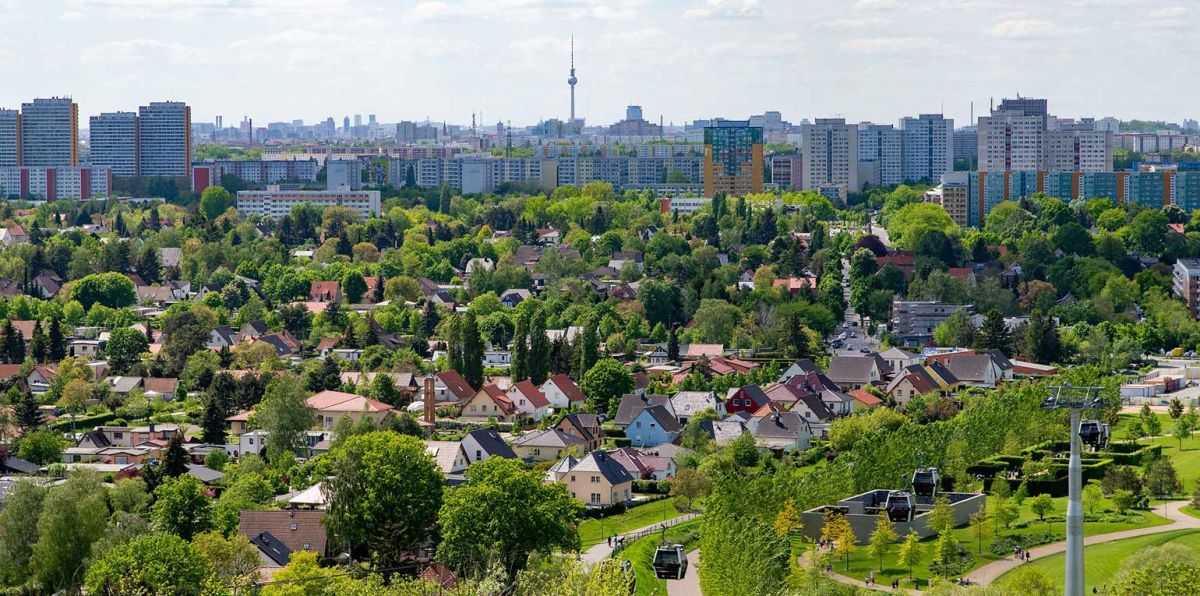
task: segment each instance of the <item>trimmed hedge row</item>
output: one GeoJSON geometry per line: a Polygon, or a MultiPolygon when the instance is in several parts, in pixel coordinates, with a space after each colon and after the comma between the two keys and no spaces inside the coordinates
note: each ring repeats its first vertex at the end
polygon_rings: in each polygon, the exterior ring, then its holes
{"type": "MultiPolygon", "coordinates": [[[[74,427],[78,430],[89,430],[97,426],[103,425],[118,418],[117,414],[109,411],[108,413],[78,417],[74,421],[74,427]]],[[[64,416],[48,426],[50,430],[57,432],[64,432],[69,431],[72,427],[72,421],[70,416],[64,416]]]]}

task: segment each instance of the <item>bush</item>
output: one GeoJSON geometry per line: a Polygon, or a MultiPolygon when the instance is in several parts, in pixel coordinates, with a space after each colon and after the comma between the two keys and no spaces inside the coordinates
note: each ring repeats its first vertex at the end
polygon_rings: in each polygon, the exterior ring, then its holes
{"type": "Polygon", "coordinates": [[[633,480],[633,493],[664,495],[670,493],[670,482],[666,481],[642,480],[633,480]]]}
{"type": "Polygon", "coordinates": [[[1010,555],[1014,552],[1014,548],[1018,546],[1025,549],[1062,540],[1061,536],[1045,531],[1016,535],[1004,535],[994,540],[987,548],[990,553],[997,556],[1005,556],[1010,555]]]}

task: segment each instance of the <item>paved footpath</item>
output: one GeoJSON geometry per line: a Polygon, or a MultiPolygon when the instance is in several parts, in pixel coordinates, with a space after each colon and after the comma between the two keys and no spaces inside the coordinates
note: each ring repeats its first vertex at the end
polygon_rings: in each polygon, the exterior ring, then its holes
{"type": "Polygon", "coordinates": [[[668,596],[702,596],[698,574],[700,562],[699,556],[700,552],[698,549],[690,552],[687,555],[689,566],[686,576],[681,580],[675,581],[667,580],[667,592],[668,596]]]}
{"type": "MultiPolygon", "coordinates": [[[[587,565],[591,566],[609,557],[613,552],[616,541],[611,546],[607,540],[590,548],[582,553],[581,558],[587,565]]],[[[624,537],[629,542],[634,541],[633,535],[648,531],[665,527],[669,528],[699,517],[694,514],[686,514],[663,522],[659,522],[651,525],[618,535],[618,537],[624,537]]]]}
{"type": "MultiPolygon", "coordinates": [[[[1171,522],[1167,524],[1102,534],[1085,537],[1085,546],[1141,536],[1169,532],[1186,529],[1200,529],[1200,519],[1182,512],[1181,508],[1189,504],[1189,501],[1173,501],[1165,504],[1166,516],[1171,522]]],[[[964,576],[974,584],[987,586],[1007,572],[1019,566],[1022,562],[1012,558],[1007,558],[981,566],[964,576]]],[[[1032,548],[1029,552],[1031,561],[1064,552],[1067,544],[1063,541],[1032,548]]],[[[868,588],[864,582],[835,572],[829,575],[833,580],[863,588],[868,588]]],[[[879,585],[869,588],[881,592],[892,592],[889,585],[879,585]]],[[[1150,512],[1162,515],[1164,505],[1160,504],[1154,507],[1150,512]]],[[[902,589],[898,592],[909,594],[921,594],[920,591],[902,589]]]]}
{"type": "MultiPolygon", "coordinates": [[[[1181,511],[1182,507],[1188,505],[1189,501],[1173,501],[1165,504],[1166,516],[1172,522],[1167,524],[1108,533],[1085,537],[1084,542],[1085,546],[1141,536],[1185,529],[1200,529],[1200,520],[1181,511]]],[[[1021,564],[1011,557],[979,567],[965,576],[973,582],[983,585],[988,585],[1010,570],[1021,564]]],[[[1032,548],[1029,552],[1032,559],[1038,559],[1066,551],[1065,541],[1032,548]]],[[[1156,505],[1150,512],[1161,514],[1164,505],[1156,505]]]]}

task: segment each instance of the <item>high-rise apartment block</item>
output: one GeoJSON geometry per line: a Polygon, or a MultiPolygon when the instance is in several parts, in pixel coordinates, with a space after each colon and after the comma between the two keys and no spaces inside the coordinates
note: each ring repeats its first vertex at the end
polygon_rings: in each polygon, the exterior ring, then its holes
{"type": "Polygon", "coordinates": [[[190,107],[181,102],[153,102],[139,108],[138,119],[139,176],[190,177],[192,147],[190,107]]]}
{"type": "Polygon", "coordinates": [[[1113,138],[1110,132],[1092,130],[1054,130],[1045,132],[1043,169],[1070,172],[1111,172],[1113,165],[1113,138]]]}
{"type": "Polygon", "coordinates": [[[818,190],[824,187],[843,186],[849,192],[856,192],[861,189],[858,174],[858,158],[859,154],[857,125],[847,124],[843,118],[816,119],[815,123],[802,125],[803,181],[802,188],[806,190],[818,190]]]}
{"type": "Polygon", "coordinates": [[[1175,295],[1183,299],[1193,318],[1200,318],[1200,259],[1190,258],[1176,260],[1173,270],[1173,290],[1175,295]]]}
{"type": "Polygon", "coordinates": [[[1041,168],[1043,148],[1042,144],[1045,128],[1045,115],[1031,115],[1016,111],[1002,111],[996,110],[989,116],[983,116],[978,119],[978,166],[981,171],[1035,170],[1041,168]]]}
{"type": "Polygon", "coordinates": [[[858,126],[858,157],[860,172],[860,184],[871,184],[875,186],[900,184],[904,180],[902,176],[902,133],[891,125],[864,123],[858,126]]]}
{"type": "Polygon", "coordinates": [[[1094,120],[1087,119],[1077,122],[1047,115],[1046,99],[1019,98],[1014,100],[1006,99],[988,116],[978,118],[978,170],[988,172],[1000,172],[1030,170],[1046,170],[1087,173],[1112,171],[1113,138],[1108,126],[1098,126],[1094,120]]]}
{"type": "Polygon", "coordinates": [[[798,154],[785,154],[783,155],[773,155],[770,160],[771,166],[772,181],[782,190],[795,190],[800,188],[802,181],[803,157],[798,154]]]}
{"type": "Polygon", "coordinates": [[[0,109],[0,167],[10,167],[20,165],[21,161],[21,116],[18,110],[0,109]]]}
{"type": "Polygon", "coordinates": [[[943,174],[953,171],[953,164],[955,149],[954,121],[945,117],[941,114],[921,114],[916,117],[906,117],[901,119],[900,126],[903,136],[903,181],[938,181],[943,174]]]}
{"type": "Polygon", "coordinates": [[[32,102],[23,104],[20,122],[21,140],[21,165],[39,167],[77,166],[79,162],[79,151],[78,106],[71,98],[37,98],[32,102]]]}
{"type": "Polygon", "coordinates": [[[113,175],[130,177],[138,174],[139,151],[138,146],[138,114],[131,112],[114,112],[91,116],[89,124],[89,161],[92,166],[110,168],[113,175]]]}
{"type": "Polygon", "coordinates": [[[749,121],[719,121],[704,129],[705,152],[703,173],[704,195],[711,198],[717,191],[732,196],[763,192],[763,128],[750,126],[749,121]]]}

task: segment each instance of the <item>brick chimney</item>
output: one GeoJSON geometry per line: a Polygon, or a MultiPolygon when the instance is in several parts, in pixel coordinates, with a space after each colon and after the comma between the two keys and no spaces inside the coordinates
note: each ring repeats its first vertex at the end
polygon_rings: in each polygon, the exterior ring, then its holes
{"type": "Polygon", "coordinates": [[[435,381],[433,375],[428,375],[424,381],[423,410],[423,418],[425,423],[432,429],[435,423],[435,381]]]}

